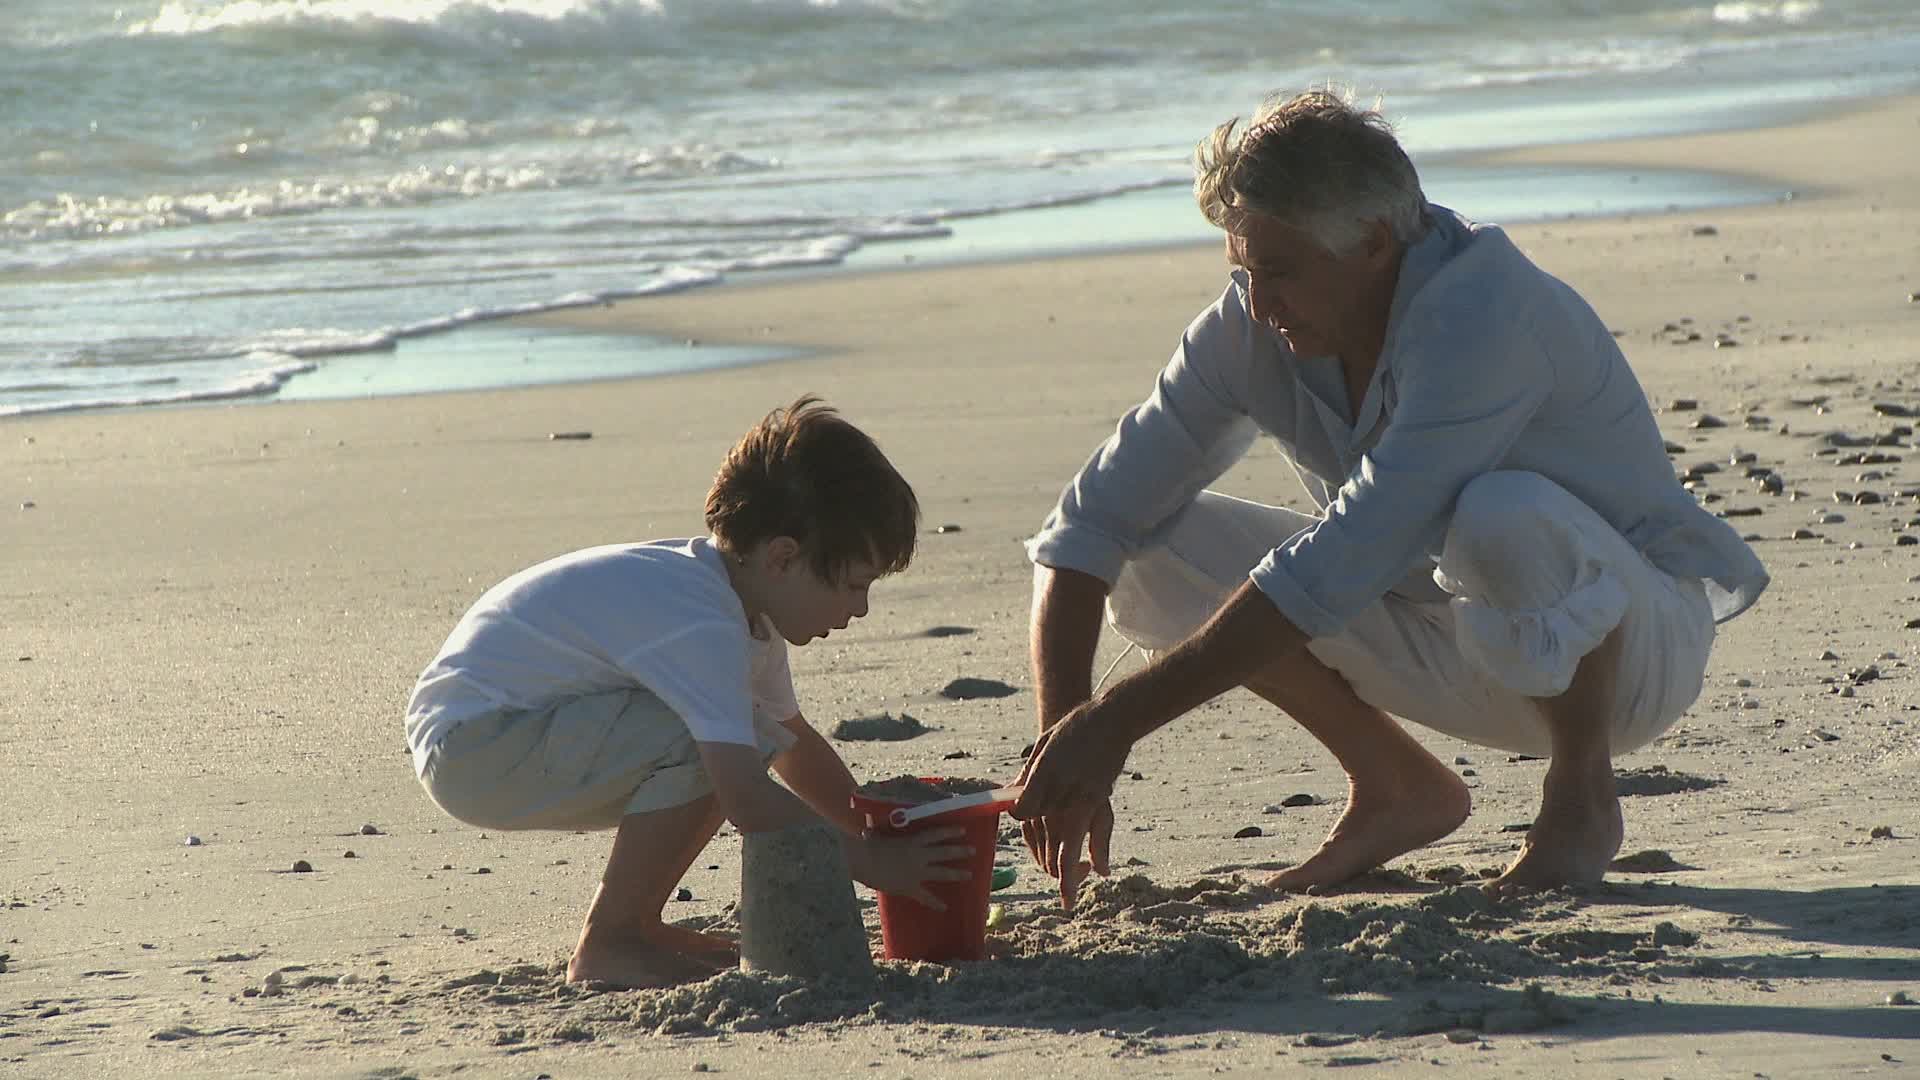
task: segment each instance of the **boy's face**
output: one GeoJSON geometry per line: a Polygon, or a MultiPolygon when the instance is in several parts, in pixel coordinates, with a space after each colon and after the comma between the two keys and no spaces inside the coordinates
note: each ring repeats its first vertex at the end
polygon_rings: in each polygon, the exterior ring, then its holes
{"type": "Polygon", "coordinates": [[[817,575],[809,560],[796,556],[775,574],[765,597],[765,613],[783,638],[793,645],[803,645],[817,638],[826,638],[832,630],[845,629],[852,620],[867,615],[869,587],[881,575],[871,563],[861,560],[851,563],[838,581],[828,581],[817,575]]]}

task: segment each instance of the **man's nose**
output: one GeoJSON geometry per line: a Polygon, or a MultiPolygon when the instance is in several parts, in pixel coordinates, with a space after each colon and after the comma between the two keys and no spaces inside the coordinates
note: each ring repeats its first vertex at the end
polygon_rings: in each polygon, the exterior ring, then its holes
{"type": "Polygon", "coordinates": [[[1284,306],[1271,286],[1263,287],[1250,279],[1247,290],[1249,312],[1255,321],[1263,325],[1274,326],[1279,322],[1283,314],[1284,306]]]}

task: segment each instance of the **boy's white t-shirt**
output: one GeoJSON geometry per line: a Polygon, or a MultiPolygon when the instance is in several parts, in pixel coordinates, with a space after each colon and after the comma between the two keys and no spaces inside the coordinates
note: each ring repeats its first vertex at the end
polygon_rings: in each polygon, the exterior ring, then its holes
{"type": "Polygon", "coordinates": [[[650,690],[684,721],[694,740],[756,745],[755,722],[779,724],[799,714],[784,641],[763,618],[760,637],[750,633],[742,606],[730,583],[721,552],[707,538],[695,538],[595,547],[563,555],[523,570],[488,590],[464,615],[418,681],[407,710],[406,731],[417,771],[423,771],[428,752],[465,719],[489,713],[543,708],[568,698],[637,687],[650,690]]]}

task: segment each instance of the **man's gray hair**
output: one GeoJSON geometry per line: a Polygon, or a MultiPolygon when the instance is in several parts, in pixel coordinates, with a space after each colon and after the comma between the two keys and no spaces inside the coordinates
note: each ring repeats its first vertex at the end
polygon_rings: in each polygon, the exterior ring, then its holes
{"type": "Polygon", "coordinates": [[[1332,254],[1347,254],[1359,247],[1371,222],[1385,222],[1398,242],[1409,244],[1424,234],[1426,201],[1415,169],[1379,110],[1353,106],[1350,95],[1328,88],[1287,97],[1269,96],[1248,126],[1236,133],[1239,117],[1220,125],[1194,150],[1195,197],[1203,214],[1212,224],[1233,233],[1249,214],[1266,216],[1307,232],[1332,254]]]}

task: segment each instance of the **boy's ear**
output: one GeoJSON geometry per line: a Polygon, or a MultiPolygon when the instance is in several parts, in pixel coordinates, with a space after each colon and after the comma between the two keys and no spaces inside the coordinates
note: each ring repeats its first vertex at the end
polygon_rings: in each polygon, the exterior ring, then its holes
{"type": "Polygon", "coordinates": [[[768,568],[776,572],[787,572],[800,557],[801,549],[797,540],[787,536],[777,536],[766,542],[764,550],[768,568]]]}

